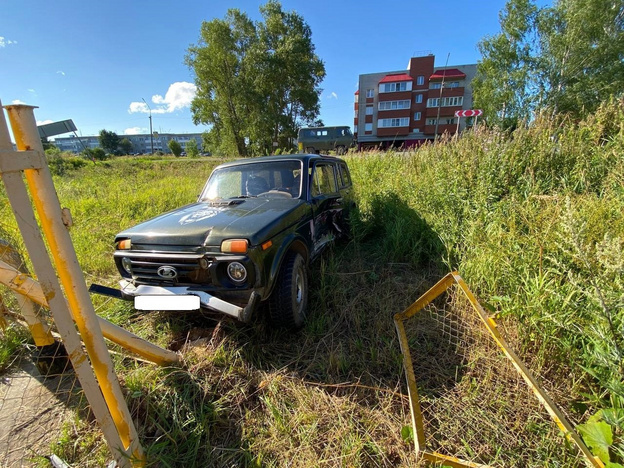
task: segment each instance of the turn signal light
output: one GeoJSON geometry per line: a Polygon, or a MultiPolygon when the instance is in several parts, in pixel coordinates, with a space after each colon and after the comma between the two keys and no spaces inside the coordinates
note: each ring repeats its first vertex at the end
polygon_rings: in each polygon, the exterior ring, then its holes
{"type": "Polygon", "coordinates": [[[221,251],[224,253],[246,253],[248,249],[248,241],[245,239],[235,239],[231,240],[226,240],[222,242],[221,247],[221,251]]]}
{"type": "Polygon", "coordinates": [[[126,239],[117,243],[117,249],[120,250],[127,250],[131,249],[131,241],[130,239],[126,239]]]}

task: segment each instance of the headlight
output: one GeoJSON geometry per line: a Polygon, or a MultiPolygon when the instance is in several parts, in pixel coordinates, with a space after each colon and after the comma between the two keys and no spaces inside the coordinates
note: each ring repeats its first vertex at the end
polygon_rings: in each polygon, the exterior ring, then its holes
{"type": "Polygon", "coordinates": [[[248,249],[248,241],[245,239],[229,239],[231,240],[226,240],[222,242],[221,247],[221,251],[224,253],[246,253],[248,249]]]}
{"type": "Polygon", "coordinates": [[[239,262],[232,262],[228,265],[227,270],[228,276],[235,282],[239,283],[244,281],[247,276],[247,272],[244,266],[239,262]]]}
{"type": "Polygon", "coordinates": [[[131,275],[133,274],[132,269],[132,263],[129,257],[123,257],[121,261],[122,266],[125,271],[129,274],[131,275]]]}
{"type": "Polygon", "coordinates": [[[127,250],[131,249],[131,239],[126,239],[119,241],[117,244],[117,249],[120,250],[127,250]]]}

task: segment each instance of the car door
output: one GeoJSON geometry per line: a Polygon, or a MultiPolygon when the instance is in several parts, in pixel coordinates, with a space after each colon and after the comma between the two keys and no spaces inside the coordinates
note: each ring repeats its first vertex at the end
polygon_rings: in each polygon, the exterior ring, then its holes
{"type": "Polygon", "coordinates": [[[311,220],[311,234],[313,245],[313,255],[317,255],[330,243],[334,240],[339,233],[337,221],[341,214],[342,206],[342,197],[338,190],[337,177],[337,166],[332,162],[328,161],[315,163],[311,170],[310,179],[310,194],[313,212],[313,220],[311,220]]]}

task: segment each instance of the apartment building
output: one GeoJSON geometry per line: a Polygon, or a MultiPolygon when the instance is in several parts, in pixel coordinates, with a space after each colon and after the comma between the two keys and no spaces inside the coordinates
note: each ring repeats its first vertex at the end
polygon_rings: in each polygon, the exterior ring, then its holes
{"type": "Polygon", "coordinates": [[[359,75],[359,87],[355,94],[354,114],[354,133],[357,139],[359,148],[371,148],[408,147],[417,146],[446,132],[454,134],[464,129],[466,125],[466,118],[457,119],[454,115],[456,111],[472,109],[472,94],[471,83],[476,73],[476,64],[435,67],[433,55],[410,58],[407,70],[390,71],[359,75]]]}
{"type": "MultiPolygon", "coordinates": [[[[187,143],[191,140],[197,141],[197,147],[201,152],[202,146],[202,133],[185,134],[163,133],[157,133],[153,138],[153,144],[154,152],[159,151],[166,153],[171,153],[167,143],[171,140],[178,140],[184,151],[187,143]]],[[[83,136],[79,137],[73,136],[68,137],[56,137],[52,143],[62,151],[70,151],[76,153],[80,153],[85,147],[93,149],[99,147],[99,136],[83,136]]],[[[138,134],[134,135],[119,135],[120,139],[127,138],[133,145],[132,153],[148,154],[151,153],[152,141],[150,134],[138,134]]]]}

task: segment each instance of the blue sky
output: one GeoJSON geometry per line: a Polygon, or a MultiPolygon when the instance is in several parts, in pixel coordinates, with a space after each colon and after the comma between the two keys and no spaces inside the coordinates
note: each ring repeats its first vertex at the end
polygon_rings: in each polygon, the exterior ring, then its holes
{"type": "MultiPolygon", "coordinates": [[[[202,132],[206,127],[194,125],[188,107],[194,88],[194,75],[183,62],[187,48],[198,41],[201,22],[224,17],[228,8],[239,8],[255,20],[260,20],[258,1],[136,1],[2,0],[0,20],[0,98],[4,105],[16,102],[39,106],[35,113],[38,123],[72,119],[82,135],[95,135],[103,128],[120,134],[149,132],[149,123],[144,98],[152,109],[154,131],[164,132],[202,132]]],[[[326,77],[322,84],[320,117],[326,125],[353,125],[353,100],[359,74],[404,69],[411,56],[432,53],[436,55],[436,66],[443,66],[449,53],[449,65],[475,63],[480,59],[476,43],[485,36],[499,32],[499,13],[505,0],[431,2],[403,0],[399,2],[343,1],[285,1],[281,4],[285,10],[296,10],[310,25],[317,54],[325,63],[326,77]]]]}

